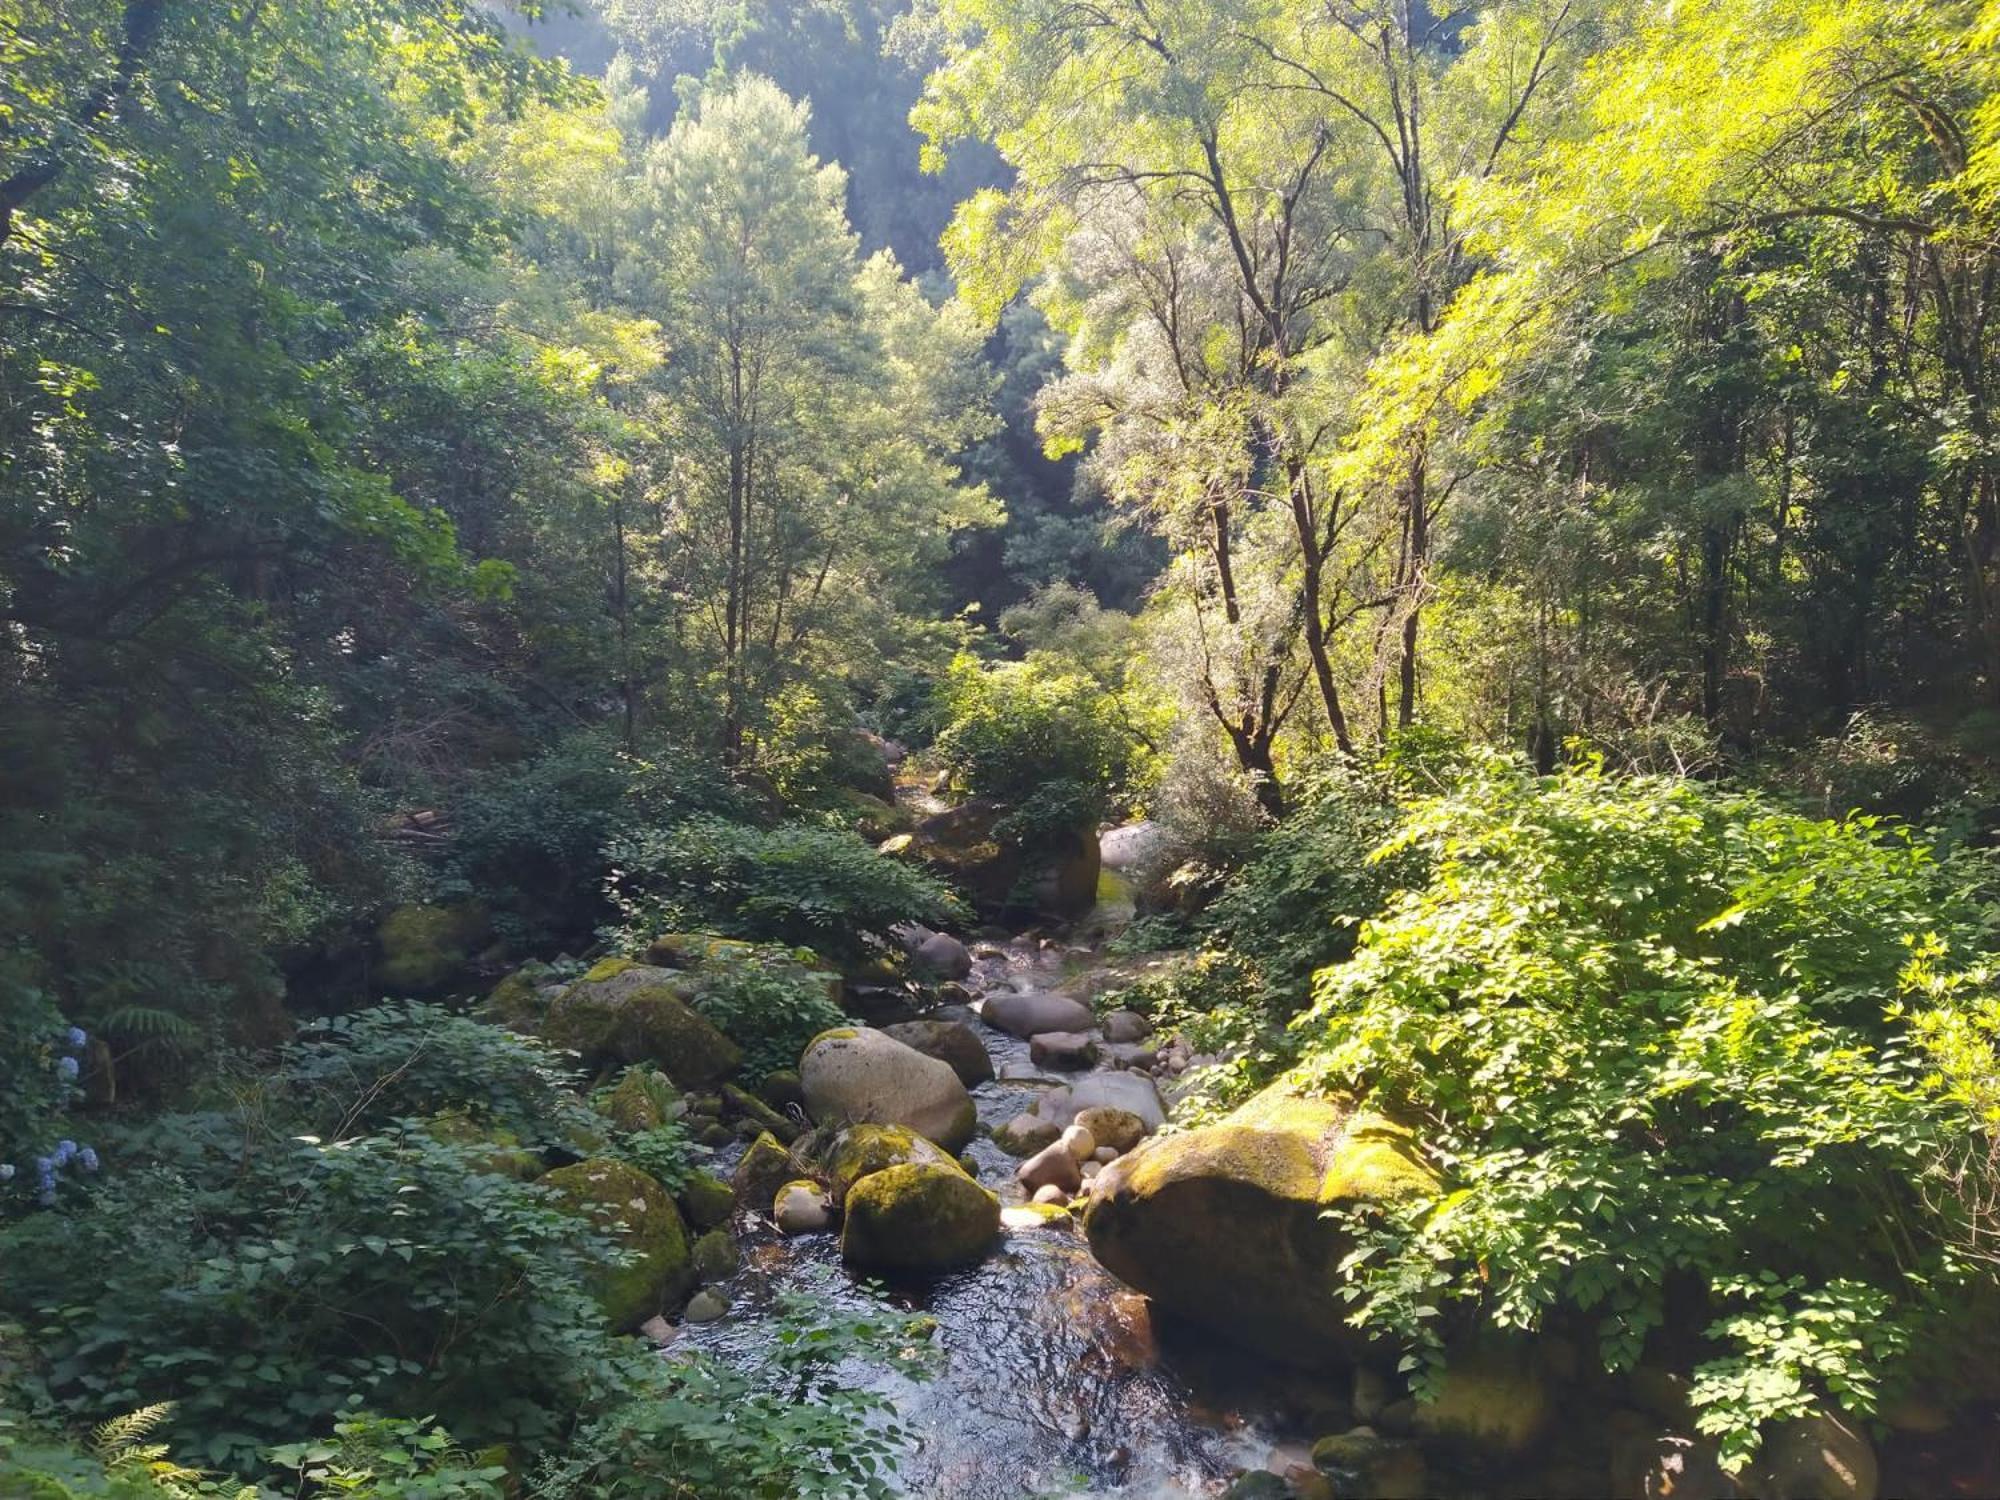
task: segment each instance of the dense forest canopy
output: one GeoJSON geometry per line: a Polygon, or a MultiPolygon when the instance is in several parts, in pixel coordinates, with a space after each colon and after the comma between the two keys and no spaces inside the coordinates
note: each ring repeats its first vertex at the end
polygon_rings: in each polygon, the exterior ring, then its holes
{"type": "MultiPolygon", "coordinates": [[[[41,1495],[255,1494],[780,1496],[885,1494],[917,1433],[846,1362],[923,1374],[938,1363],[905,1311],[782,1299],[762,1362],[659,1358],[630,1331],[722,1286],[787,1189],[864,1237],[802,1051],[990,994],[958,932],[1114,971],[1061,977],[1080,1056],[1114,1057],[1113,1012],[1146,1026],[1165,1104],[1154,1162],[1286,1089],[1296,1105],[1380,1123],[1415,1164],[1310,1213],[1344,1238],[1299,1326],[1368,1339],[1418,1409],[1448,1413],[1498,1342],[1591,1408],[1589,1379],[1672,1378],[1671,1438],[1750,1493],[1784,1492],[1806,1423],[1896,1425],[1927,1392],[1941,1433],[1992,1420],[2000,1323],[2000,1004],[1992,984],[2000,765],[2000,0],[323,0],[0,0],[0,1467],[41,1495]]],[[[1057,1190],[1105,1267],[1173,1309],[1125,1146],[1057,1190]]],[[[949,1172],[966,1139],[889,1169],[949,1172]]],[[[1347,1447],[1321,1465],[1393,1489],[1347,1447]]]]}

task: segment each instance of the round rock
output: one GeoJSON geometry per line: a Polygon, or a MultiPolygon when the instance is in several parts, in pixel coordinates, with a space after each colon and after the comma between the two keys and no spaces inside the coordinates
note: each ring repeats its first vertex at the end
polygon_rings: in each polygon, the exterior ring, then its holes
{"type": "Polygon", "coordinates": [[[800,1075],[809,1113],[820,1124],[839,1122],[906,1126],[954,1153],[970,1142],[975,1126],[975,1109],[964,1085],[950,1065],[915,1050],[883,1032],[867,1028],[837,1028],[820,1034],[808,1045],[801,1060],[800,1075]]]}

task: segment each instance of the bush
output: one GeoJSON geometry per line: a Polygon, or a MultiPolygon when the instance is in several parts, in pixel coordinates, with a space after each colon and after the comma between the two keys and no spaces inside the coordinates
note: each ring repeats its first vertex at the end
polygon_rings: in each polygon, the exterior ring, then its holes
{"type": "Polygon", "coordinates": [[[962,655],[954,662],[941,692],[946,722],[936,741],[935,752],[961,791],[1008,806],[1012,816],[1001,832],[1029,844],[1096,824],[1121,797],[1137,789],[1143,766],[1143,744],[1119,716],[1114,700],[1092,679],[1039,660],[986,666],[962,655]]]}
{"type": "Polygon", "coordinates": [[[889,949],[888,931],[902,921],[947,926],[963,915],[957,900],[942,883],[915,867],[884,857],[853,833],[800,823],[764,829],[699,815],[669,826],[641,830],[618,837],[610,847],[609,892],[623,924],[617,939],[629,948],[663,932],[706,928],[743,938],[806,948],[850,965],[889,949]]]}
{"type": "Polygon", "coordinates": [[[1937,863],[1914,838],[1866,819],[1818,823],[1752,797],[1666,779],[1617,780],[1589,767],[1541,781],[1513,763],[1491,761],[1453,793],[1417,804],[1391,848],[1424,859],[1430,875],[1366,926],[1354,958],[1319,974],[1316,1007],[1299,1021],[1307,1077],[1411,1121],[1454,1184],[1444,1201],[1393,1222],[1357,1225],[1356,1319],[1416,1345],[1424,1390],[1442,1357],[1441,1312],[1454,1305],[1499,1328],[1536,1328],[1552,1318],[1582,1319],[1608,1369],[1629,1368],[1667,1317],[1666,1287],[1690,1283],[1706,1295],[1708,1359],[1693,1372],[1698,1422],[1735,1466],[1754,1452],[1761,1423],[1805,1413],[1824,1393],[1864,1417],[1976,1276],[1961,1253],[1965,1212],[1949,1195],[1926,1198],[1919,1177],[1993,1130],[1927,1078],[1924,1016],[1961,1002],[1911,963],[1913,942],[1952,956],[1976,952],[1984,936],[1967,871],[1937,863]]]}
{"type": "Polygon", "coordinates": [[[806,968],[795,954],[767,949],[746,954],[717,956],[703,971],[703,986],[694,1006],[744,1050],[743,1075],[755,1081],[776,1070],[796,1068],[806,1044],[822,1031],[849,1023],[848,1019],[829,992],[826,974],[806,968]]]}

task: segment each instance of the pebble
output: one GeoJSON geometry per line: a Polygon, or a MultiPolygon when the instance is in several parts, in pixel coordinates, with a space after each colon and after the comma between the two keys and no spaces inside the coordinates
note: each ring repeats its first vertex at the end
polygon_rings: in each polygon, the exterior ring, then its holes
{"type": "Polygon", "coordinates": [[[1066,1205],[1069,1201],[1069,1194],[1051,1183],[1036,1189],[1031,1201],[1045,1204],[1066,1205]]]}
{"type": "Polygon", "coordinates": [[[1092,1154],[1094,1161],[1101,1165],[1110,1163],[1116,1160],[1120,1154],[1117,1150],[1109,1146],[1099,1146],[1092,1154]]]}
{"type": "Polygon", "coordinates": [[[664,1348],[673,1342],[678,1336],[679,1329],[663,1316],[657,1315],[640,1324],[638,1332],[656,1347],[664,1348]]]}
{"type": "Polygon", "coordinates": [[[1091,1131],[1084,1126],[1073,1124],[1062,1130],[1058,1141],[1079,1163],[1095,1155],[1097,1143],[1091,1131]]]}
{"type": "Polygon", "coordinates": [[[1082,1184],[1077,1160],[1059,1138],[1024,1162],[1017,1170],[1017,1179],[1030,1190],[1053,1186],[1067,1193],[1075,1192],[1082,1184]]]}
{"type": "Polygon", "coordinates": [[[712,1288],[706,1288],[696,1294],[687,1304],[684,1315],[686,1321],[699,1324],[717,1321],[729,1311],[729,1302],[726,1296],[712,1288]]]}

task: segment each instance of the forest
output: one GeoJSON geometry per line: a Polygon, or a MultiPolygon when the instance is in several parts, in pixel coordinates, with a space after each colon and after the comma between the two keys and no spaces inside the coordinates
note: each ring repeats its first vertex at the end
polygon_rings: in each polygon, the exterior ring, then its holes
{"type": "Polygon", "coordinates": [[[0,1496],[28,1500],[838,1500],[1973,1497],[2000,1489],[2000,0],[0,0],[0,1496]]]}

